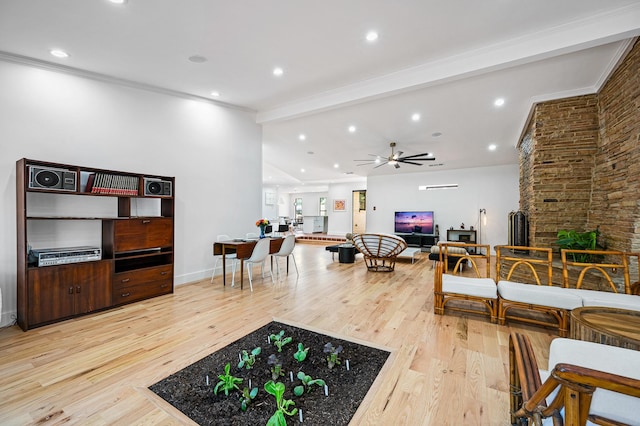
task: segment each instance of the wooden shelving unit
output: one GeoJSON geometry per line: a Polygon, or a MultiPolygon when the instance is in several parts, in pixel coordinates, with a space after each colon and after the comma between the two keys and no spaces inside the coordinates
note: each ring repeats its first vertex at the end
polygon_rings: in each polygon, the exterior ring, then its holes
{"type": "Polygon", "coordinates": [[[17,218],[17,274],[18,324],[24,330],[124,304],[173,292],[175,181],[173,177],[155,176],[22,159],[16,162],[17,218]],[[29,238],[36,238],[38,233],[51,234],[52,247],[33,247],[38,248],[66,249],[55,243],[57,230],[62,223],[71,224],[66,229],[96,222],[102,260],[44,266],[40,266],[29,254],[31,248],[29,238]],[[104,216],[87,215],[82,207],[91,205],[99,196],[117,200],[112,212],[104,216]],[[70,200],[64,197],[86,197],[74,213],[59,215],[55,207],[70,200]],[[134,215],[139,199],[151,203],[155,214],[134,215]],[[110,177],[99,192],[92,192],[91,183],[98,175],[110,177]],[[39,206],[36,212],[32,212],[31,202],[39,206]],[[51,213],[41,210],[50,203],[51,213]]]}

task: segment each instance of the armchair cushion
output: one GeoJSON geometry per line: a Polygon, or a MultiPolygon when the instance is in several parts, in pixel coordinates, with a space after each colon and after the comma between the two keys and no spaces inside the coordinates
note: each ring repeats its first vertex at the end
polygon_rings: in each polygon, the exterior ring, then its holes
{"type": "Polygon", "coordinates": [[[574,289],[565,289],[582,298],[583,306],[604,306],[631,310],[640,311],[640,296],[635,295],[594,290],[574,289]]]}
{"type": "Polygon", "coordinates": [[[490,278],[474,278],[448,274],[442,274],[442,290],[446,293],[451,293],[462,294],[484,298],[493,299],[497,299],[497,291],[495,281],[490,278]]]}
{"type": "Polygon", "coordinates": [[[503,280],[500,280],[497,285],[499,296],[506,300],[528,303],[535,305],[551,307],[561,309],[571,310],[582,306],[582,299],[577,295],[567,291],[567,289],[556,287],[531,284],[526,284],[503,280]]]}

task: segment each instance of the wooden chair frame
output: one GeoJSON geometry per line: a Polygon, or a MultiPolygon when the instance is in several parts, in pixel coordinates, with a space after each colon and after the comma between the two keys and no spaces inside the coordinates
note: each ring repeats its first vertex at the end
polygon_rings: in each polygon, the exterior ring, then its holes
{"type": "Polygon", "coordinates": [[[529,424],[541,425],[543,418],[552,417],[554,425],[584,426],[588,420],[594,423],[604,425],[621,425],[618,422],[589,414],[592,397],[596,387],[640,398],[640,380],[630,378],[570,364],[557,364],[546,381],[542,383],[531,343],[527,336],[517,333],[511,333],[509,340],[510,416],[512,425],[520,424],[525,418],[529,424]],[[560,389],[551,403],[547,405],[546,398],[559,387],[560,389]],[[564,408],[564,421],[561,415],[561,408],[564,408]]]}
{"type": "MultiPolygon", "coordinates": [[[[565,338],[568,334],[570,314],[568,310],[552,307],[505,299],[498,297],[498,321],[499,325],[505,325],[507,319],[519,321],[542,326],[549,326],[557,328],[560,336],[565,338]],[[529,318],[507,314],[512,309],[528,310],[545,314],[549,321],[543,319],[529,318]]],[[[517,267],[524,267],[531,271],[533,278],[538,286],[543,285],[540,277],[536,271],[533,265],[542,265],[546,267],[546,281],[544,285],[552,286],[552,275],[553,271],[552,258],[552,248],[546,248],[528,247],[522,246],[501,245],[494,247],[496,254],[496,280],[500,282],[503,272],[502,261],[509,261],[513,262],[506,275],[505,280],[509,281],[517,267]],[[505,251],[526,251],[541,254],[539,258],[533,257],[527,258],[505,255],[505,251]]]]}
{"type": "MultiPolygon", "coordinates": [[[[638,279],[634,282],[630,284],[630,294],[636,295],[640,295],[640,253],[635,253],[629,252],[625,254],[627,258],[627,263],[630,271],[632,268],[632,263],[631,258],[635,257],[636,261],[636,265],[638,266],[638,279]]],[[[631,277],[630,280],[631,282],[631,277]]]]}
{"type": "Polygon", "coordinates": [[[624,294],[631,294],[629,269],[628,264],[627,253],[619,251],[591,250],[579,250],[561,249],[561,258],[563,266],[563,287],[570,288],[568,272],[568,267],[574,267],[582,269],[575,285],[575,289],[580,289],[585,275],[588,271],[593,270],[600,272],[615,293],[619,292],[609,274],[606,270],[608,268],[613,270],[622,269],[624,282],[624,294]],[[568,259],[568,255],[573,254],[587,254],[597,256],[606,256],[610,259],[613,257],[620,257],[620,262],[582,262],[572,261],[568,259]]]}
{"type": "Polygon", "coordinates": [[[434,277],[434,313],[440,315],[444,315],[445,308],[448,302],[452,300],[461,300],[479,303],[488,310],[486,312],[477,310],[467,309],[463,307],[449,307],[449,309],[469,313],[484,314],[489,316],[492,323],[497,321],[497,299],[491,299],[465,294],[444,292],[442,288],[442,278],[448,269],[448,246],[468,248],[475,248],[477,253],[464,255],[456,254],[457,260],[453,269],[453,275],[458,275],[461,262],[466,261],[470,262],[477,278],[491,278],[491,257],[489,245],[455,243],[441,243],[440,260],[436,262],[434,277]],[[482,276],[476,260],[484,259],[486,263],[485,277],[482,276]],[[480,249],[484,249],[485,253],[481,253],[480,249]]]}

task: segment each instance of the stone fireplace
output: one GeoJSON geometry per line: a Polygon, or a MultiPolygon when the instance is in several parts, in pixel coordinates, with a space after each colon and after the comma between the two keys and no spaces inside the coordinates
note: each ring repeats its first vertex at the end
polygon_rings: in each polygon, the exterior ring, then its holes
{"type": "Polygon", "coordinates": [[[529,246],[552,247],[559,229],[574,229],[581,232],[598,228],[602,231],[598,242],[608,249],[635,252],[640,250],[640,43],[637,40],[598,93],[538,103],[534,108],[518,146],[520,158],[520,208],[529,218],[529,246]]]}

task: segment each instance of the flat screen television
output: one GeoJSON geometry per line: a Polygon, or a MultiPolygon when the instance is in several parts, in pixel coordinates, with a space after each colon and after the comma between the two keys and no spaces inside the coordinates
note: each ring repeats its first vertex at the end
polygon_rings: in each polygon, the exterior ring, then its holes
{"type": "Polygon", "coordinates": [[[395,212],[394,231],[396,233],[409,233],[430,234],[434,234],[434,215],[433,211],[412,211],[410,212],[395,212]]]}

